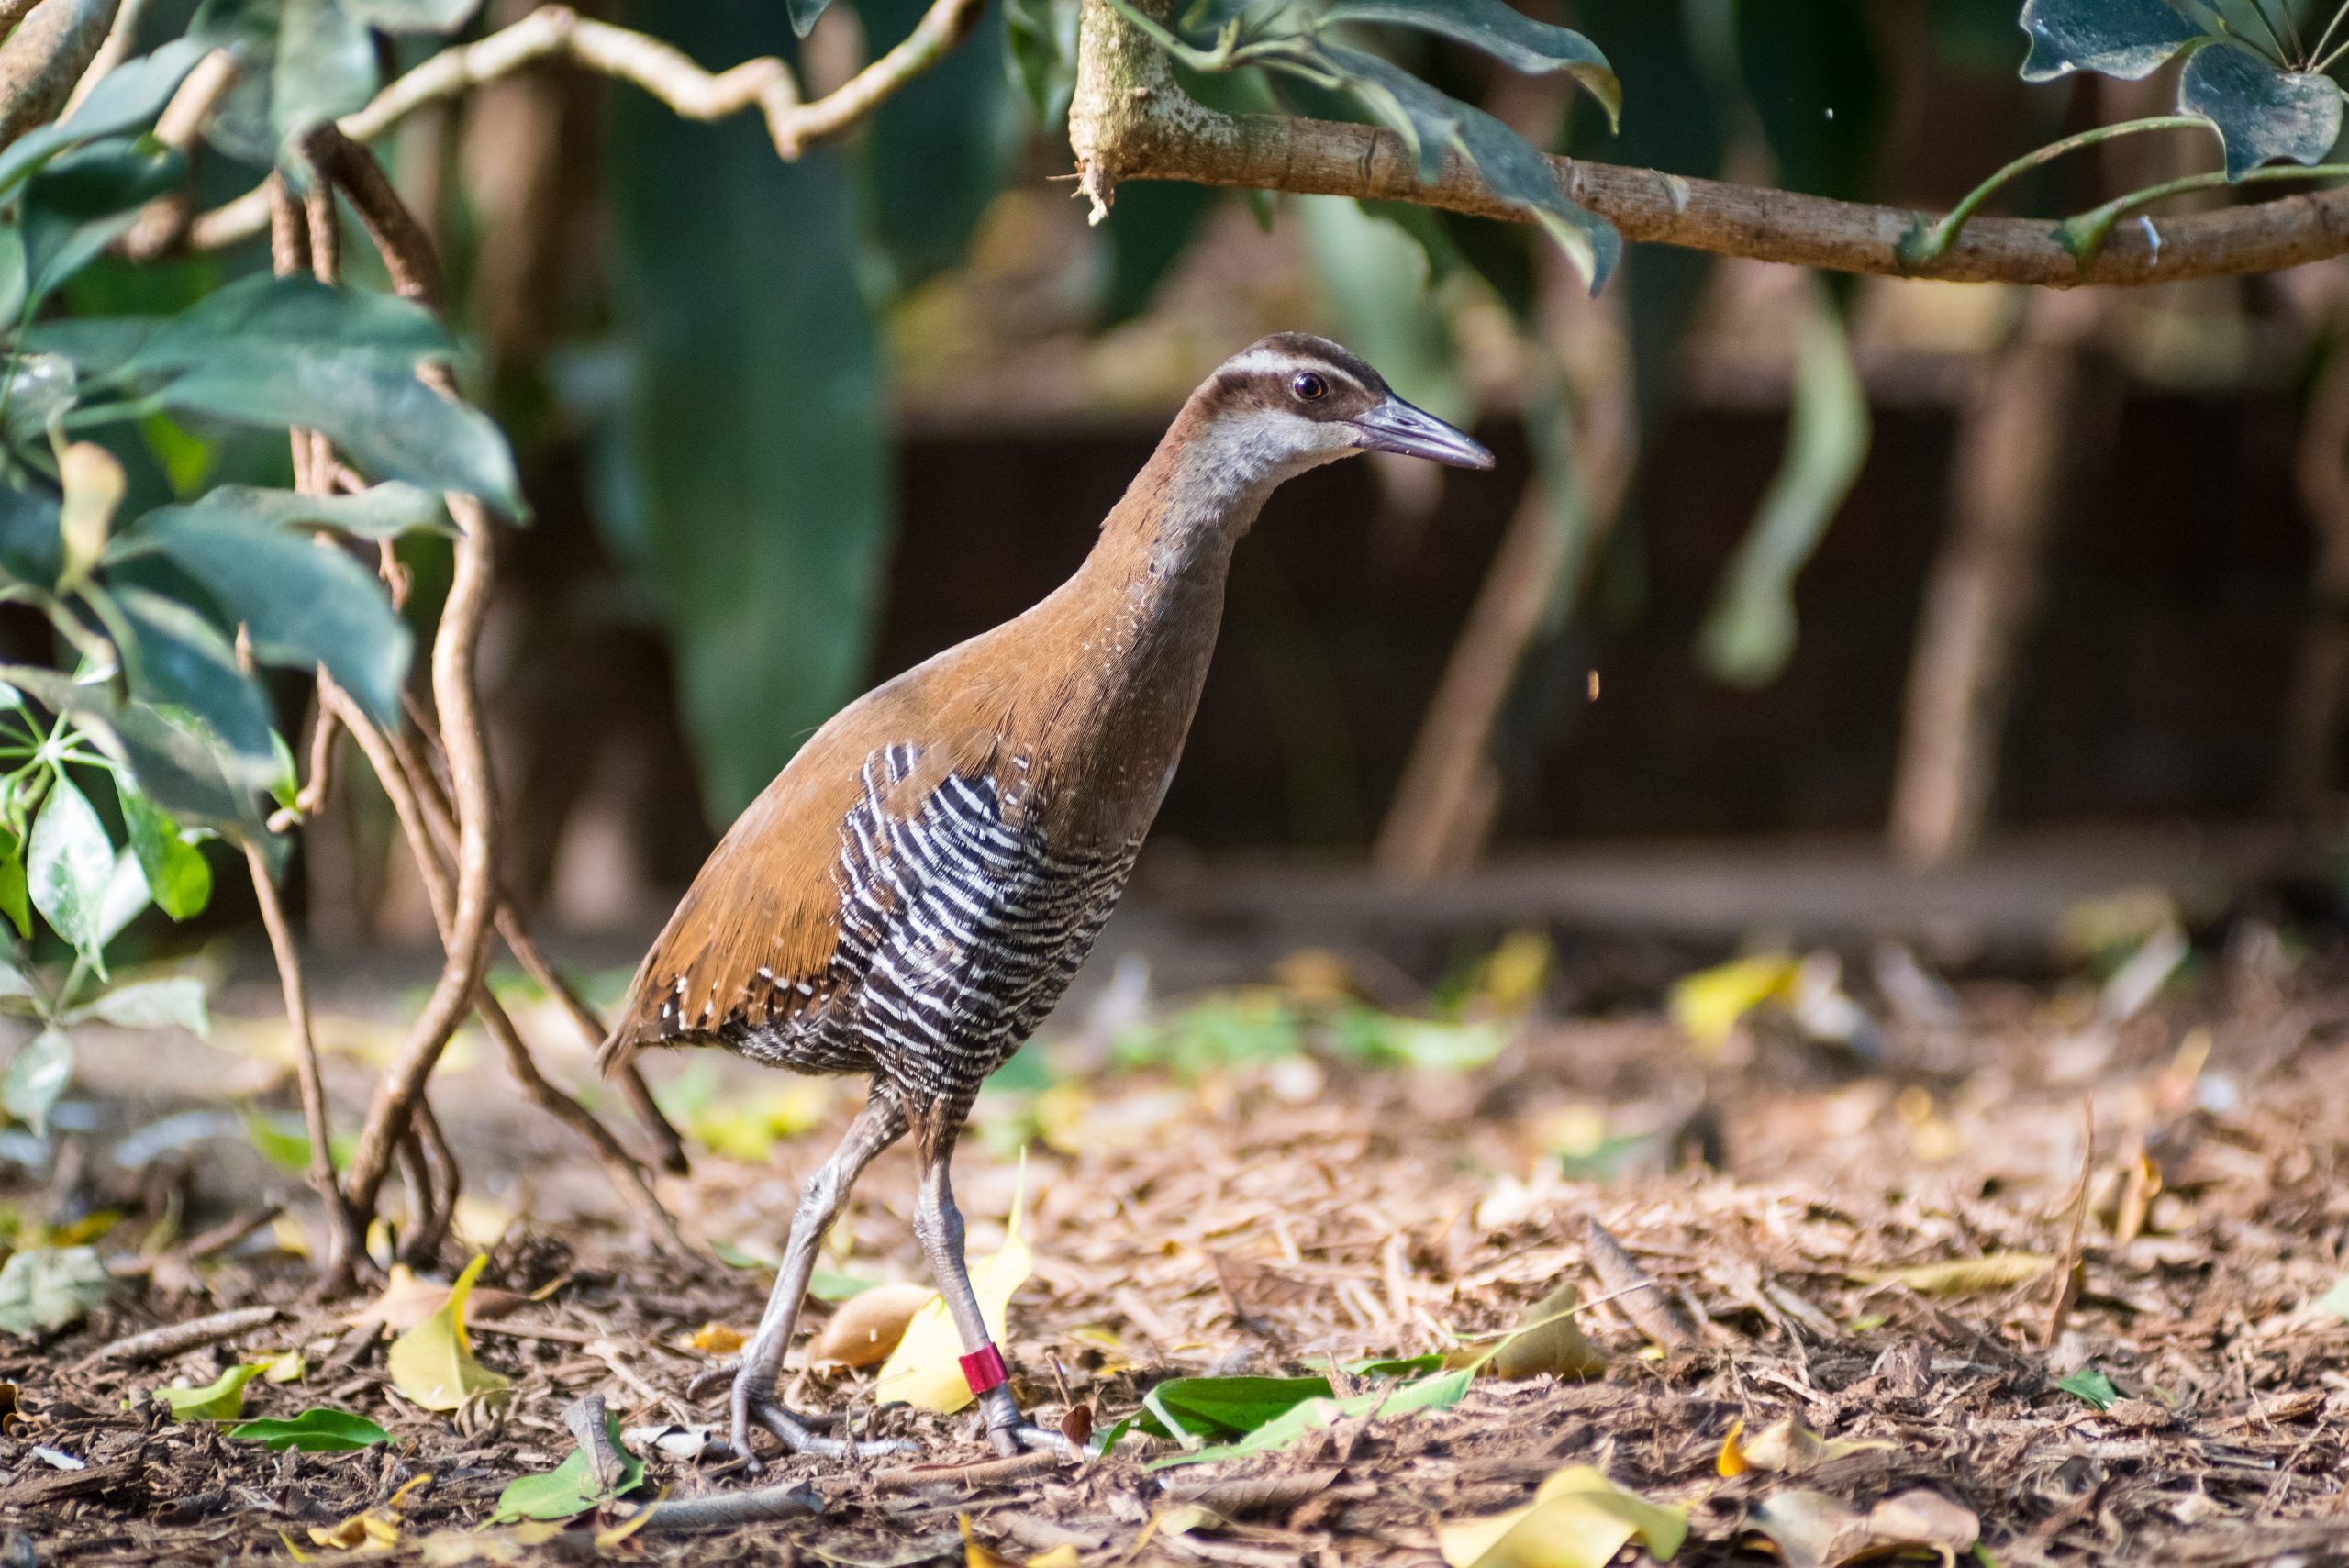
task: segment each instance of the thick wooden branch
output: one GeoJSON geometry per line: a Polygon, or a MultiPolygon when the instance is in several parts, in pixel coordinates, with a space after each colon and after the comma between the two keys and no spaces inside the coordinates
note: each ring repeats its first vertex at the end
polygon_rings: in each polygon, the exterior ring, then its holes
{"type": "MultiPolygon", "coordinates": [[[[2271,272],[2349,253],[2349,187],[2214,211],[2125,224],[2086,266],[2058,243],[2052,222],[1976,217],[1941,258],[1912,270],[1897,251],[1903,236],[1933,215],[1565,158],[1551,159],[1558,178],[1574,201],[1614,222],[1627,239],[1838,271],[1955,281],[2047,285],[2147,284],[2188,279],[2271,272]]],[[[1176,83],[1165,56],[1104,0],[1085,0],[1078,82],[1069,123],[1083,191],[1094,200],[1097,222],[1123,180],[1161,180],[1415,203],[1482,217],[1522,220],[1526,214],[1501,203],[1464,161],[1450,155],[1433,183],[1419,183],[1413,156],[1398,135],[1369,127],[1279,116],[1223,114],[1196,103],[1176,83]]],[[[1168,0],[1141,0],[1142,9],[1163,11],[1168,0]]]]}
{"type": "MultiPolygon", "coordinates": [[[[934,0],[907,37],[834,91],[807,103],[788,65],[778,57],[761,57],[712,74],[674,47],[649,35],[581,16],[565,5],[550,5],[473,43],[444,50],[388,84],[372,102],[337,123],[343,134],[357,142],[374,140],[420,107],[459,96],[480,84],[544,62],[562,61],[636,85],[686,119],[713,122],[757,107],[781,160],[796,161],[807,149],[843,133],[939,60],[965,36],[984,7],[985,0],[934,0]]],[[[204,250],[257,235],[267,220],[265,196],[255,191],[199,217],[187,231],[188,246],[204,250]]]]}
{"type": "MultiPolygon", "coordinates": [[[[105,44],[115,22],[119,0],[46,0],[25,13],[0,48],[0,146],[5,146],[56,116],[105,44]]],[[[265,197],[255,228],[266,222],[265,197]]]]}

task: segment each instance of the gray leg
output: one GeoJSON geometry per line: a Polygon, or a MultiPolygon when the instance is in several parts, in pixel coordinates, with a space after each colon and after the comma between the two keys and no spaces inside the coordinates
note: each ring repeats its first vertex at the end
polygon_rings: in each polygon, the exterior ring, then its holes
{"type": "MultiPolygon", "coordinates": [[[[796,1451],[835,1456],[848,1452],[852,1445],[841,1440],[818,1436],[784,1407],[774,1390],[813,1270],[818,1247],[844,1205],[853,1183],[871,1160],[904,1134],[907,1124],[896,1095],[876,1083],[868,1102],[852,1123],[832,1157],[810,1178],[802,1191],[774,1287],[731,1386],[730,1435],[735,1452],[749,1460],[748,1429],[753,1418],[796,1451]]],[[[892,1441],[852,1445],[865,1454],[898,1451],[910,1446],[892,1441]]]]}
{"type": "MultiPolygon", "coordinates": [[[[970,1280],[965,1261],[964,1226],[951,1189],[950,1164],[965,1107],[932,1105],[918,1120],[917,1141],[922,1167],[914,1226],[965,1351],[972,1355],[988,1354],[996,1367],[1001,1364],[970,1280]]],[[[1063,1435],[1026,1423],[1008,1385],[999,1383],[978,1395],[991,1443],[1005,1456],[1028,1449],[1043,1448],[1075,1457],[1063,1435]]]]}

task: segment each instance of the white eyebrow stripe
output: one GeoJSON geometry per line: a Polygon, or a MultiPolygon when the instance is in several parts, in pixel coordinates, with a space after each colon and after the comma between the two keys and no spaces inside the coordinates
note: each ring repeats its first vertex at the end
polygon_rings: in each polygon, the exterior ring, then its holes
{"type": "Polygon", "coordinates": [[[1243,353],[1227,363],[1226,371],[1242,373],[1313,371],[1336,379],[1364,392],[1368,390],[1353,373],[1322,359],[1276,350],[1258,349],[1243,353]]]}

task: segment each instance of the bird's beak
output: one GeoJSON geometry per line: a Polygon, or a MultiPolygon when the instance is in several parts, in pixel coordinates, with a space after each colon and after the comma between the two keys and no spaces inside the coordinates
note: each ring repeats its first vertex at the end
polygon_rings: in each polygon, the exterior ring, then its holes
{"type": "Polygon", "coordinates": [[[1354,445],[1365,450],[1393,452],[1460,467],[1489,470],[1496,459],[1487,449],[1455,428],[1390,394],[1380,405],[1348,422],[1354,433],[1354,445]]]}

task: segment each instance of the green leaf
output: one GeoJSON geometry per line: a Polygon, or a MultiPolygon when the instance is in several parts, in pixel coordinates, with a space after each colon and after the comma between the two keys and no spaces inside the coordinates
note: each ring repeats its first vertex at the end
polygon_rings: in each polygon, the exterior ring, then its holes
{"type": "Polygon", "coordinates": [[[2091,1364],[2083,1366],[2070,1374],[2057,1381],[2055,1386],[2075,1395],[2100,1411],[2108,1410],[2119,1397],[2119,1391],[2108,1376],[2091,1364]]]}
{"type": "Polygon", "coordinates": [[[115,850],[96,812],[70,777],[56,776],[33,826],[28,850],[27,869],[31,901],[51,927],[83,956],[96,962],[102,947],[101,908],[115,866],[115,850]]]}
{"type": "Polygon", "coordinates": [[[291,142],[322,121],[340,118],[368,103],[379,81],[375,48],[366,25],[334,0],[206,0],[188,33],[206,48],[228,48],[235,54],[239,67],[236,82],[206,121],[206,139],[231,158],[263,166],[293,161],[291,142]]]}
{"type": "MultiPolygon", "coordinates": [[[[645,534],[636,564],[649,574],[677,662],[681,705],[711,821],[729,821],[787,762],[800,741],[859,688],[874,627],[889,528],[889,442],[880,331],[859,278],[860,225],[855,184],[840,149],[818,149],[786,166],[755,124],[692,125],[637,94],[618,100],[611,161],[620,215],[619,319],[630,333],[632,435],[645,534]]],[[[701,59],[744,59],[789,47],[774,0],[698,0],[694,6],[636,4],[627,16],[701,59]]]]}
{"type": "Polygon", "coordinates": [[[44,490],[26,490],[0,483],[0,570],[20,582],[52,587],[62,572],[61,498],[44,490]]]}
{"type": "Polygon", "coordinates": [[[170,509],[175,517],[226,517],[285,528],[328,528],[356,538],[385,540],[417,529],[454,532],[440,495],[406,483],[385,482],[353,495],[311,495],[292,491],[231,484],[217,486],[194,501],[170,509]]]}
{"type": "MultiPolygon", "coordinates": [[[[1066,117],[1075,81],[1081,3],[1077,0],[1004,0],[1006,63],[1019,85],[1041,129],[1055,130],[1066,117]]],[[[1121,204],[1130,193],[1119,192],[1121,204]]]]}
{"type": "Polygon", "coordinates": [[[1373,1416],[1396,1417],[1451,1407],[1464,1398],[1475,1374],[1465,1369],[1415,1380],[1390,1390],[1376,1390],[1342,1400],[1319,1396],[1300,1400],[1231,1442],[1162,1458],[1145,1467],[1153,1470],[1186,1464],[1213,1462],[1277,1451],[1313,1432],[1346,1420],[1373,1416]]]}
{"type": "MultiPolygon", "coordinates": [[[[1001,63],[1003,19],[989,6],[973,26],[974,35],[883,103],[870,119],[863,153],[871,233],[891,263],[891,291],[900,295],[962,261],[983,214],[1004,185],[1022,144],[1020,123],[1001,63]]],[[[878,48],[909,34],[928,8],[928,0],[855,0],[867,38],[878,48]]]]}
{"type": "Polygon", "coordinates": [[[38,1134],[46,1134],[48,1117],[70,1081],[73,1063],[72,1044],[66,1035],[55,1029],[45,1029],[17,1048],[0,1079],[0,1106],[38,1134]]]}
{"type": "Polygon", "coordinates": [[[2316,1308],[2349,1323],[2349,1274],[2345,1274],[2312,1304],[2316,1308]]]}
{"type": "Polygon", "coordinates": [[[483,0],[338,0],[343,11],[359,20],[391,32],[415,32],[452,33],[463,26],[480,7],[483,0]]]}
{"type": "Polygon", "coordinates": [[[136,854],[128,848],[118,851],[100,904],[97,929],[99,947],[103,950],[136,917],[153,903],[136,854]]]}
{"type": "Polygon", "coordinates": [[[1795,395],[1787,453],[1728,569],[1720,593],[1700,634],[1701,658],[1714,676],[1734,684],[1757,687],[1776,677],[1793,653],[1797,630],[1793,583],[1857,479],[1870,443],[1870,409],[1839,314],[1823,298],[1806,316],[1798,339],[1795,395]]]}
{"type": "Polygon", "coordinates": [[[94,1247],[78,1246],[60,1249],[31,1249],[15,1251],[0,1268],[0,1331],[28,1337],[37,1330],[61,1329],[77,1321],[116,1292],[115,1282],[94,1247]]]}
{"type": "Polygon", "coordinates": [[[128,780],[117,778],[117,792],[131,845],[155,904],[173,921],[184,920],[201,912],[208,904],[212,885],[209,863],[176,824],[128,780]]]}
{"type": "Polygon", "coordinates": [[[1566,71],[1604,106],[1611,125],[1620,120],[1621,86],[1603,52],[1582,33],[1531,18],[1501,0],[1340,0],[1321,13],[1324,23],[1392,24],[1433,32],[1475,48],[1518,71],[1532,74],[1566,71]]]}
{"type": "Polygon", "coordinates": [[[491,1521],[494,1526],[523,1519],[548,1520],[569,1519],[635,1489],[642,1484],[644,1464],[625,1447],[618,1416],[607,1411],[607,1433],[622,1460],[622,1473],[611,1486],[598,1485],[586,1452],[575,1448],[554,1471],[541,1474],[522,1476],[508,1484],[500,1494],[491,1521]]]}
{"type": "Polygon", "coordinates": [[[1315,273],[1344,342],[1380,369],[1393,385],[1408,388],[1411,401],[1440,417],[1459,425],[1473,415],[1473,401],[1458,372],[1458,357],[1445,317],[1428,298],[1429,267],[1424,248],[1399,226],[1373,217],[1362,204],[1342,197],[1304,196],[1292,200],[1315,273]]]}
{"type": "Polygon", "coordinates": [[[1144,1398],[1141,1427],[1146,1431],[1195,1444],[1201,1438],[1240,1434],[1253,1430],[1307,1400],[1330,1398],[1333,1391],[1326,1377],[1222,1376],[1172,1379],[1155,1385],[1144,1398]]]}
{"type": "Polygon", "coordinates": [[[72,1019],[93,1018],[124,1029],[182,1029],[201,1038],[208,1038],[209,1025],[205,985],[193,976],[177,976],[125,984],[109,990],[86,1006],[75,1009],[72,1019]]]}
{"type": "Polygon", "coordinates": [[[176,1420],[235,1420],[241,1417],[245,1385],[264,1369],[260,1365],[242,1364],[231,1367],[212,1384],[197,1387],[181,1385],[156,1389],[155,1397],[166,1405],[176,1420]]]}
{"type": "Polygon", "coordinates": [[[102,77],[71,117],[29,132],[0,152],[0,195],[7,192],[61,150],[103,137],[147,127],[157,116],[185,76],[209,50],[193,39],[179,39],[147,55],[126,62],[102,77]]]}
{"type": "Polygon", "coordinates": [[[353,1451],[389,1442],[391,1433],[361,1416],[332,1407],[313,1407],[290,1419],[272,1418],[246,1421],[229,1429],[226,1436],[232,1440],[262,1442],[270,1451],[330,1452],[353,1451]]]}
{"type": "Polygon", "coordinates": [[[2252,50],[2223,41],[2196,50],[2180,79],[2178,109],[2209,120],[2222,139],[2228,179],[2237,180],[2263,164],[2278,161],[2311,164],[2321,162],[2340,138],[2343,121],[2343,91],[2327,76],[2310,73],[2280,73],[2252,50]]]}
{"type": "MultiPolygon", "coordinates": [[[[808,1288],[809,1294],[818,1299],[832,1302],[845,1301],[876,1286],[882,1282],[818,1269],[811,1275],[808,1288]]],[[[754,1259],[748,1259],[745,1263],[737,1264],[721,1253],[722,1259],[733,1266],[766,1267],[754,1259]]]]}
{"type": "Polygon", "coordinates": [[[0,826],[0,911],[15,928],[19,937],[29,940],[31,934],[31,912],[26,867],[24,840],[12,829],[0,826]]]}
{"type": "MultiPolygon", "coordinates": [[[[311,1151],[306,1129],[299,1116],[288,1114],[272,1118],[248,1108],[243,1117],[247,1136],[255,1150],[277,1167],[295,1175],[307,1175],[311,1151]]],[[[329,1161],[338,1172],[347,1169],[357,1146],[355,1133],[338,1133],[329,1135],[329,1161]]]]}
{"type": "Polygon", "coordinates": [[[1622,241],[1612,223],[1570,201],[1547,159],[1522,138],[1484,111],[1447,96],[1390,61],[1353,50],[1324,46],[1323,57],[1348,78],[1349,88],[1379,117],[1397,129],[1418,150],[1421,181],[1432,181],[1441,167],[1442,150],[1453,148],[1474,166],[1496,196],[1529,214],[1572,259],[1595,295],[1620,260],[1622,241]]]}
{"type": "Polygon", "coordinates": [[[2030,39],[2030,49],[2021,73],[2025,82],[2042,82],[2076,71],[2089,71],[2125,80],[2142,79],[2170,60],[2180,49],[2204,36],[2200,28],[2164,0],[2025,0],[2020,22],[2030,39]]]}
{"type": "Polygon", "coordinates": [[[254,656],[262,662],[312,670],[322,664],[380,724],[396,726],[413,643],[412,633],[391,606],[377,577],[339,549],[324,549],[269,523],[195,507],[164,507],[150,514],[117,540],[111,554],[116,561],[159,553],[199,583],[218,603],[229,622],[245,626],[254,656]]]}
{"type": "Polygon", "coordinates": [[[445,397],[368,349],[286,348],[264,344],[229,342],[162,386],[157,397],[168,410],[267,428],[303,426],[322,431],[365,472],[440,490],[472,494],[517,518],[527,517],[510,450],[498,428],[478,410],[445,397]]]}
{"type": "Polygon", "coordinates": [[[0,682],[31,695],[54,712],[69,715],[113,760],[129,768],[143,791],[184,824],[228,834],[242,841],[268,845],[272,840],[254,806],[254,789],[238,780],[230,760],[217,744],[144,701],[119,702],[104,685],[79,684],[54,671],[22,665],[0,665],[0,682]]]}
{"type": "Polygon", "coordinates": [[[148,700],[184,708],[202,720],[236,757],[249,765],[254,783],[263,783],[273,770],[273,720],[267,698],[239,664],[233,645],[203,616],[177,601],[139,587],[125,585],[114,590],[115,599],[136,638],[134,646],[125,649],[132,691],[148,700]]]}
{"type": "Polygon", "coordinates": [[[145,202],[179,185],[186,172],[185,160],[176,151],[144,139],[109,139],[78,148],[51,161],[25,188],[21,211],[26,283],[25,309],[29,311],[130,228],[145,202]]]}
{"type": "Polygon", "coordinates": [[[260,273],[229,283],[168,319],[141,322],[144,330],[77,338],[70,322],[35,328],[28,338],[61,351],[99,356],[87,362],[101,370],[124,365],[143,375],[195,368],[231,347],[367,350],[389,365],[408,370],[422,361],[452,359],[456,348],[433,313],[413,302],[378,291],[330,285],[301,274],[281,277],[260,273]]]}

